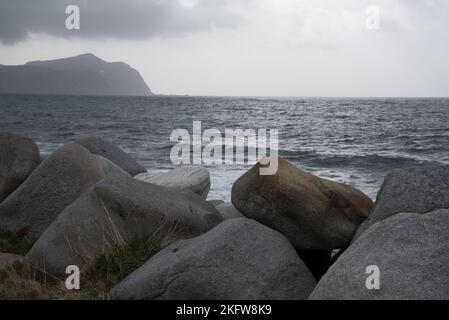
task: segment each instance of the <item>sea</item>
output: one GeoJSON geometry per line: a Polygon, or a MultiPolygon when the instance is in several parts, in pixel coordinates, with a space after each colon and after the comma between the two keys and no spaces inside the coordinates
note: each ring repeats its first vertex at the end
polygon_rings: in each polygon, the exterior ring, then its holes
{"type": "MultiPolygon", "coordinates": [[[[226,129],[277,129],[279,133],[279,154],[298,167],[320,177],[352,185],[374,199],[386,174],[393,169],[436,164],[449,164],[449,98],[328,98],[229,97],[158,96],[144,97],[41,96],[36,95],[0,95],[0,131],[22,133],[35,140],[43,154],[49,154],[59,146],[89,134],[99,135],[119,146],[137,160],[150,171],[166,171],[176,167],[170,160],[170,152],[175,143],[169,140],[174,129],[185,129],[192,134],[193,121],[201,121],[202,129],[219,129],[222,133],[226,129]]],[[[206,166],[211,172],[211,188],[208,199],[230,200],[232,184],[252,166],[248,163],[239,162],[231,164],[218,164],[206,166]]]]}

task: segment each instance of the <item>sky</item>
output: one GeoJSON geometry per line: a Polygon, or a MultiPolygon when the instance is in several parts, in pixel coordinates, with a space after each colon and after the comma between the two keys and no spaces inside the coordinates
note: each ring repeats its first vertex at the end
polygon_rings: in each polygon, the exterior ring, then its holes
{"type": "Polygon", "coordinates": [[[22,64],[28,61],[61,58],[90,52],[107,61],[124,61],[139,71],[153,92],[160,94],[177,94],[225,96],[404,97],[449,97],[449,1],[443,0],[120,0],[0,0],[0,64],[22,64]],[[80,10],[80,30],[67,30],[65,9],[68,5],[77,5],[80,10]]]}

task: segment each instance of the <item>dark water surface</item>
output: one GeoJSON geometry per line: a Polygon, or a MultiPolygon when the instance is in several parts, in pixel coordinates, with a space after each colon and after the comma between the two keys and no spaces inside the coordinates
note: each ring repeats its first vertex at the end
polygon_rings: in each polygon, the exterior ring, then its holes
{"type": "MultiPolygon", "coordinates": [[[[224,128],[261,129],[279,129],[280,154],[293,163],[320,176],[353,185],[374,198],[385,175],[390,169],[439,163],[449,164],[449,99],[405,99],[301,98],[170,97],[84,97],[62,96],[28,96],[0,95],[0,131],[17,132],[26,134],[36,141],[44,154],[50,152],[58,146],[87,134],[97,134],[109,139],[128,152],[150,170],[166,170],[173,167],[169,158],[171,149],[170,134],[174,129],[183,128],[192,133],[192,121],[202,121],[203,130],[216,128],[224,132],[224,128]]],[[[211,166],[212,186],[209,198],[230,199],[231,184],[250,166],[243,164],[211,166]]]]}

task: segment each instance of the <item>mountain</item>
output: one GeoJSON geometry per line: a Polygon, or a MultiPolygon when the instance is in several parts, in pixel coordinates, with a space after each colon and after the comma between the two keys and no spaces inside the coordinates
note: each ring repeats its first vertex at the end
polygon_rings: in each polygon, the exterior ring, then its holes
{"type": "Polygon", "coordinates": [[[123,62],[107,62],[90,53],[72,57],[47,61],[35,61],[29,62],[23,65],[13,66],[0,65],[0,93],[31,94],[53,94],[76,95],[93,95],[140,96],[145,96],[152,95],[151,91],[139,73],[139,72],[123,62]]]}

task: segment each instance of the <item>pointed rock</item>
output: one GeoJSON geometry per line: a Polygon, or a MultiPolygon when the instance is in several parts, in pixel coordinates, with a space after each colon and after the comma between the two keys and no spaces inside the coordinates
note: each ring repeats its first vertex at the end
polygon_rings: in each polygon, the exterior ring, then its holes
{"type": "Polygon", "coordinates": [[[378,194],[375,206],[368,219],[358,228],[355,238],[359,236],[372,225],[395,214],[403,212],[425,213],[436,209],[445,208],[449,208],[449,166],[433,166],[418,167],[392,170],[385,178],[382,187],[378,194]]]}
{"type": "Polygon", "coordinates": [[[76,142],[94,154],[103,156],[133,176],[146,171],[146,169],[121,149],[115,145],[108,141],[98,136],[91,135],[82,138],[77,141],[76,142]]]}
{"type": "Polygon", "coordinates": [[[20,236],[30,235],[37,238],[53,221],[61,211],[79,197],[79,195],[108,174],[127,174],[122,170],[106,159],[92,154],[80,145],[73,143],[69,143],[59,148],[37,167],[24,183],[12,194],[0,204],[0,230],[12,232],[20,236]]]}

